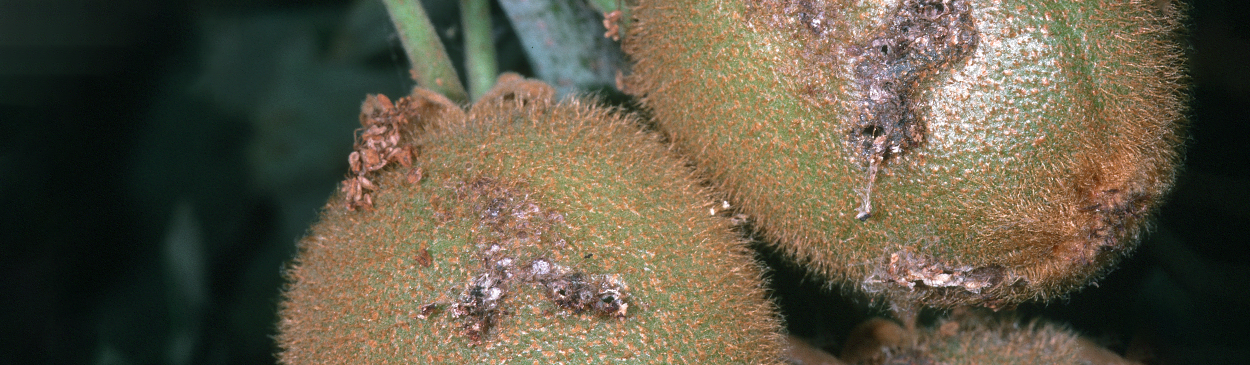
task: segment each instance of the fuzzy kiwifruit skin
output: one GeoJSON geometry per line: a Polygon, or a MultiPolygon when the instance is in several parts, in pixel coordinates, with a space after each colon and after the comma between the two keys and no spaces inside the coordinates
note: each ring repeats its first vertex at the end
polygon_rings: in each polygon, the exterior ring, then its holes
{"type": "Polygon", "coordinates": [[[857,326],[844,341],[839,360],[851,364],[1082,364],[1088,365],[1139,364],[1125,359],[1118,354],[1091,341],[1080,337],[1078,333],[1065,325],[1036,318],[1024,322],[1009,311],[992,313],[987,310],[972,310],[965,307],[957,309],[929,326],[909,331],[892,321],[881,318],[871,319],[857,326]]]}
{"type": "Polygon", "coordinates": [[[899,6],[899,1],[739,0],[707,1],[641,1],[624,48],[635,63],[624,87],[639,98],[680,151],[689,154],[705,175],[725,189],[771,241],[819,277],[904,300],[933,305],[982,304],[993,306],[1060,296],[1097,278],[1137,244],[1150,214],[1174,181],[1180,151],[1185,94],[1181,52],[1174,40],[1179,28],[1175,7],[1152,1],[971,0],[967,2],[980,40],[971,54],[928,80],[921,86],[919,116],[925,125],[923,142],[886,160],[872,188],[873,215],[863,223],[855,218],[867,185],[866,161],[851,140],[864,92],[855,81],[857,54],[899,6]]]}
{"type": "MultiPolygon", "coordinates": [[[[915,357],[930,359],[932,363],[956,365],[966,364],[1090,364],[1083,357],[1084,347],[1089,345],[1081,342],[1075,332],[1064,326],[1037,320],[1027,323],[998,320],[983,317],[941,321],[932,328],[921,329],[915,337],[914,354],[921,354],[915,357]],[[943,333],[944,326],[949,332],[943,333]]],[[[907,350],[887,357],[886,363],[897,363],[909,358],[907,350]]]]}
{"type": "MultiPolygon", "coordinates": [[[[552,87],[506,74],[497,86],[466,114],[446,101],[414,104],[441,105],[415,117],[424,126],[405,130],[400,143],[419,151],[411,168],[387,166],[374,180],[373,209],[347,210],[341,193],[331,198],[317,223],[299,243],[300,251],[287,273],[291,282],[281,303],[278,341],[281,363],[460,364],[509,363],[779,363],[780,324],[763,292],[759,267],[723,218],[707,215],[708,194],[697,185],[686,165],[659,144],[655,135],[640,132],[633,118],[581,101],[552,102],[552,87]],[[495,242],[517,263],[537,257],[592,275],[610,275],[626,286],[628,310],[624,319],[565,309],[554,304],[538,286],[517,279],[508,284],[497,321],[476,340],[466,330],[467,318],[454,318],[450,306],[483,269],[483,243],[495,242]],[[519,236],[504,226],[487,227],[481,220],[500,212],[481,209],[498,199],[522,201],[540,207],[526,214],[562,215],[524,229],[541,235],[519,236]],[[438,309],[425,319],[417,318],[423,305],[436,302],[438,309]],[[423,178],[415,184],[405,181],[414,168],[423,169],[423,178]],[[473,185],[494,195],[473,196],[473,185]],[[423,266],[422,248],[429,252],[429,266],[423,266]]],[[[428,91],[413,97],[433,97],[428,91]]]]}
{"type": "Polygon", "coordinates": [[[997,316],[986,313],[965,312],[938,321],[932,327],[920,329],[910,339],[910,348],[880,357],[888,364],[905,363],[927,363],[916,359],[925,359],[930,363],[956,365],[991,364],[1068,364],[1099,365],[1129,365],[1142,363],[1123,358],[1118,354],[1081,336],[1069,326],[1040,319],[1023,322],[1008,315],[997,316]]]}

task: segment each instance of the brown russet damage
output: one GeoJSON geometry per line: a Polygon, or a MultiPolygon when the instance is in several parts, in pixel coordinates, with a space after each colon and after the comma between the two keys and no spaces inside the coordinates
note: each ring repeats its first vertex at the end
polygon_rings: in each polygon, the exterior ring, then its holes
{"type": "MultiPolygon", "coordinates": [[[[976,266],[964,265],[952,265],[936,258],[911,251],[900,251],[889,255],[888,260],[882,260],[874,274],[864,281],[865,289],[880,289],[880,284],[930,297],[982,297],[981,304],[993,308],[1003,305],[1003,300],[993,300],[991,291],[1012,290],[1021,285],[1045,285],[1046,275],[1021,276],[1022,269],[993,264],[976,266]]],[[[1087,267],[1107,257],[1109,253],[1127,249],[1136,239],[1142,220],[1146,219],[1154,202],[1151,194],[1110,187],[1116,185],[1110,184],[1086,190],[1086,205],[1076,208],[1077,213],[1085,216],[1071,227],[1076,236],[1054,242],[1051,260],[1044,263],[1030,263],[1029,268],[1058,263],[1062,268],[1087,267]]]]}
{"type": "Polygon", "coordinates": [[[416,256],[417,263],[424,267],[429,267],[433,263],[433,259],[431,254],[429,253],[428,249],[423,247],[418,252],[416,256]]]}
{"type": "Polygon", "coordinates": [[[503,313],[500,306],[508,289],[509,279],[509,274],[503,267],[495,266],[474,277],[450,307],[452,314],[455,318],[466,318],[463,326],[465,335],[474,341],[479,341],[494,325],[503,313]]]}
{"type": "Polygon", "coordinates": [[[852,32],[847,18],[848,8],[856,6],[854,0],[753,0],[746,3],[745,14],[755,22],[755,27],[766,29],[789,30],[794,39],[804,44],[805,49],[812,52],[800,55],[806,62],[831,67],[831,62],[839,57],[833,54],[845,53],[849,46],[843,37],[852,32]]]}
{"type": "Polygon", "coordinates": [[[432,316],[438,312],[440,308],[438,303],[429,303],[419,307],[418,312],[415,316],[419,319],[425,319],[432,316]]]}
{"type": "Polygon", "coordinates": [[[850,143],[858,149],[861,157],[867,164],[867,186],[862,193],[863,202],[855,218],[865,220],[872,215],[871,195],[878,172],[886,161],[922,143],[926,134],[925,124],[920,118],[920,94],[937,74],[953,67],[969,58],[978,44],[979,36],[971,12],[972,8],[967,0],[903,0],[895,13],[873,37],[858,49],[859,54],[855,66],[855,80],[862,94],[858,120],[848,132],[850,143]]]}
{"type": "Polygon", "coordinates": [[[955,289],[960,290],[973,294],[979,294],[985,289],[1004,284],[1009,276],[1006,268],[999,265],[991,265],[979,267],[965,266],[954,267],[931,258],[908,252],[898,252],[891,255],[882,272],[869,278],[869,282],[886,282],[900,285],[912,290],[934,288],[955,289]]]}
{"type": "Polygon", "coordinates": [[[1146,217],[1153,202],[1152,195],[1139,192],[1131,192],[1115,188],[1111,188],[1092,193],[1090,198],[1091,204],[1078,209],[1082,213],[1092,215],[1085,228],[1085,232],[1088,245],[1076,260],[1083,264],[1087,264],[1093,261],[1094,256],[1104,250],[1113,250],[1123,248],[1119,243],[1132,233],[1132,230],[1139,226],[1138,222],[1146,217]]]}
{"type": "Polygon", "coordinates": [[[533,261],[529,266],[527,281],[538,283],[545,287],[548,298],[561,307],[578,313],[589,312],[611,317],[622,318],[626,315],[629,305],[623,301],[625,286],[617,277],[604,275],[588,275],[542,259],[533,261]]]}
{"type": "Polygon", "coordinates": [[[504,315],[511,314],[505,307],[510,293],[523,287],[538,288],[557,307],[577,313],[589,312],[599,316],[614,318],[625,318],[629,307],[627,286],[614,275],[592,274],[557,263],[546,254],[525,252],[548,252],[569,248],[569,244],[557,232],[566,225],[563,216],[557,212],[541,207],[531,194],[517,186],[489,178],[477,178],[454,187],[457,202],[464,204],[467,212],[476,215],[475,235],[473,242],[478,248],[477,255],[481,262],[481,269],[469,281],[449,308],[454,318],[463,319],[464,334],[475,342],[481,342],[504,315]]]}

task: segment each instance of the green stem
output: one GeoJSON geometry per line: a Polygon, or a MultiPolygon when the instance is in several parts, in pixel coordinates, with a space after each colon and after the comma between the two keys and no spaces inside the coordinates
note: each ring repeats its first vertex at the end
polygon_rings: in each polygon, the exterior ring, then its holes
{"type": "Polygon", "coordinates": [[[488,0],[460,0],[461,23],[464,29],[467,79],[470,94],[474,100],[478,98],[493,86],[498,70],[490,18],[490,4],[488,0]]]}
{"type": "Polygon", "coordinates": [[[413,75],[420,86],[439,92],[456,102],[468,102],[467,94],[429,18],[418,0],[383,0],[413,66],[413,75]]]}

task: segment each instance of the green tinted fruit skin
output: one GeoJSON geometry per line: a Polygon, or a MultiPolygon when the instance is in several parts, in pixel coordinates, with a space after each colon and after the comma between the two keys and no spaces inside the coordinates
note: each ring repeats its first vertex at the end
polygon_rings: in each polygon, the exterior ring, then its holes
{"type": "MultiPolygon", "coordinates": [[[[1088,345],[1078,340],[1078,334],[1065,326],[1039,321],[1021,323],[988,319],[969,318],[958,322],[958,329],[949,334],[933,329],[922,330],[917,336],[916,347],[935,363],[957,365],[970,364],[1090,364],[1087,359],[1082,358],[1083,347],[1088,345]]],[[[945,319],[942,324],[951,323],[945,319]]]]}
{"type": "MultiPolygon", "coordinates": [[[[444,100],[416,118],[423,120],[421,130],[405,130],[401,142],[419,151],[411,167],[386,167],[374,180],[373,209],[346,210],[341,193],[331,198],[318,222],[299,243],[300,251],[287,273],[290,282],[281,305],[278,341],[281,363],[449,363],[777,363],[780,358],[780,324],[762,290],[760,272],[741,240],[733,234],[724,218],[707,215],[708,194],[696,185],[685,164],[660,145],[654,135],[640,132],[633,118],[579,101],[553,102],[550,86],[509,75],[466,114],[444,100]],[[483,267],[481,242],[496,242],[518,261],[538,257],[590,275],[612,276],[627,288],[629,307],[624,319],[569,310],[553,304],[539,286],[518,280],[508,283],[498,319],[477,341],[466,335],[466,318],[455,318],[450,307],[483,267]],[[478,207],[504,196],[535,203],[545,216],[554,211],[563,217],[545,222],[541,234],[524,237],[495,230],[480,223],[489,212],[478,207]],[[465,185],[488,180],[505,195],[467,196],[465,185]],[[438,302],[438,310],[421,320],[421,305],[438,302]],[[424,174],[418,183],[405,181],[419,167],[424,174]],[[428,251],[430,260],[423,263],[421,249],[428,251]]],[[[414,97],[431,97],[427,91],[414,97]]]]}
{"type": "Polygon", "coordinates": [[[982,304],[994,306],[1063,295],[1097,278],[1136,245],[1153,210],[1174,181],[1182,136],[1184,97],[1182,59],[1174,38],[1179,27],[1174,7],[1158,8],[1159,2],[969,0],[980,41],[970,56],[927,80],[918,94],[918,113],[925,126],[924,141],[885,162],[871,189],[872,217],[862,222],[855,218],[867,181],[867,163],[850,140],[864,93],[854,79],[857,54],[893,13],[898,1],[665,1],[642,1],[624,47],[635,63],[624,86],[650,109],[657,124],[681,152],[689,154],[704,175],[726,190],[772,242],[816,275],[841,284],[929,305],[982,304]]]}

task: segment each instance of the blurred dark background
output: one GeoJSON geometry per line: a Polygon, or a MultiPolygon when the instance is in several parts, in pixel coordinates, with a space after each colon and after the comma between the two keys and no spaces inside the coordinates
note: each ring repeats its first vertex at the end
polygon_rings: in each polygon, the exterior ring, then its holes
{"type": "MultiPolygon", "coordinates": [[[[273,363],[275,350],[272,339],[283,264],[294,253],[294,245],[343,176],[360,102],[366,93],[404,94],[411,86],[405,56],[378,0],[146,1],[142,0],[0,0],[0,237],[0,363],[175,364],[273,363]]],[[[1055,303],[1022,305],[1019,313],[1062,322],[1116,351],[1152,351],[1155,364],[1250,363],[1250,241],[1243,236],[1250,226],[1250,110],[1250,3],[1238,0],[1191,0],[1189,52],[1194,84],[1189,148],[1184,173],[1144,245],[1099,284],[1055,303]]],[[[880,312],[862,301],[822,291],[791,268],[770,259],[775,266],[774,288],[794,334],[835,346],[857,321],[880,312]]],[[[533,74],[508,20],[496,6],[493,13],[501,69],[533,74]]],[[[456,1],[427,1],[427,7],[455,60],[461,58],[456,1]]]]}

